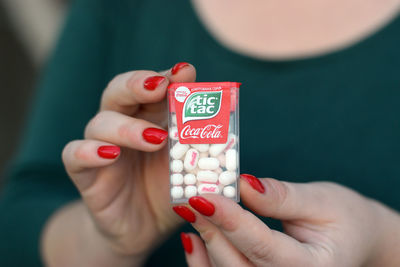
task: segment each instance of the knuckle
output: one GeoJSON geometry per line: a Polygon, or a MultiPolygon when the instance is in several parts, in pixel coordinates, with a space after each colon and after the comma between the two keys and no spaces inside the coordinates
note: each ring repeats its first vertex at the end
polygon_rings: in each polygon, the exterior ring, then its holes
{"type": "Polygon", "coordinates": [[[103,112],[101,112],[99,113],[98,113],[91,119],[90,120],[87,124],[85,128],[85,135],[86,135],[90,134],[92,129],[95,128],[95,127],[101,119],[101,114],[103,112]]]}
{"type": "Polygon", "coordinates": [[[120,74],[119,74],[113,77],[112,79],[108,84],[106,88],[106,90],[109,90],[113,88],[117,87],[121,80],[123,80],[123,79],[126,74],[124,73],[120,74]]]}
{"type": "Polygon", "coordinates": [[[246,223],[251,220],[254,215],[250,212],[237,205],[228,207],[224,204],[216,202],[218,203],[215,203],[217,212],[215,213],[213,221],[219,227],[228,232],[234,232],[240,228],[241,224],[246,223]]]}
{"type": "Polygon", "coordinates": [[[126,73],[125,73],[123,78],[121,78],[121,81],[123,81],[122,87],[123,86],[129,90],[133,90],[135,88],[140,88],[142,85],[142,78],[145,74],[146,72],[142,70],[137,70],[139,71],[134,71],[126,73]]]}
{"type": "Polygon", "coordinates": [[[278,211],[282,209],[282,208],[286,206],[287,202],[292,190],[291,187],[292,186],[288,183],[279,181],[274,179],[270,179],[270,182],[274,191],[276,199],[276,211],[278,211]]]}
{"type": "Polygon", "coordinates": [[[237,219],[233,218],[222,218],[220,224],[220,225],[223,229],[228,231],[233,232],[238,228],[238,224],[237,219]]]}
{"type": "Polygon", "coordinates": [[[321,264],[317,266],[325,266],[329,267],[344,266],[339,264],[338,260],[340,257],[337,252],[337,247],[332,242],[329,246],[328,244],[320,246],[318,256],[314,257],[319,264],[321,264]]]}
{"type": "Polygon", "coordinates": [[[129,77],[133,77],[132,73],[135,73],[133,72],[127,72],[129,73],[124,73],[116,75],[108,84],[103,92],[101,100],[101,109],[115,109],[118,102],[121,97],[121,88],[126,87],[127,83],[130,79],[129,77]]]}
{"type": "Polygon", "coordinates": [[[272,257],[273,257],[269,246],[267,243],[262,240],[258,239],[259,240],[255,240],[255,243],[244,251],[244,255],[246,255],[252,261],[256,263],[260,263],[271,262],[273,261],[272,257]]]}
{"type": "Polygon", "coordinates": [[[204,229],[203,231],[199,231],[200,236],[206,244],[209,244],[214,238],[217,233],[215,230],[209,229],[204,229]]]}
{"type": "Polygon", "coordinates": [[[83,160],[84,161],[88,159],[90,155],[89,156],[89,152],[86,148],[85,145],[81,144],[75,148],[75,149],[73,153],[74,158],[79,160],[83,160]]]}
{"type": "Polygon", "coordinates": [[[307,250],[309,253],[309,257],[306,258],[310,259],[307,262],[307,266],[313,267],[314,265],[315,267],[320,266],[332,267],[334,266],[332,261],[334,254],[334,252],[332,248],[327,245],[322,246],[306,245],[307,250]]]}
{"type": "Polygon", "coordinates": [[[220,209],[220,213],[218,217],[219,219],[217,224],[223,229],[230,232],[233,232],[238,229],[239,225],[239,219],[238,221],[237,217],[233,217],[230,215],[224,213],[224,209],[220,209]]]}
{"type": "Polygon", "coordinates": [[[129,123],[124,123],[118,127],[117,132],[119,138],[122,139],[132,139],[132,130],[131,132],[132,125],[129,123]]]}
{"type": "Polygon", "coordinates": [[[69,161],[68,158],[69,160],[70,151],[71,151],[73,146],[76,141],[72,141],[68,143],[64,146],[64,147],[62,151],[62,160],[65,165],[67,165],[69,161]]]}
{"type": "Polygon", "coordinates": [[[110,111],[102,111],[98,113],[87,123],[85,130],[85,136],[91,135],[93,131],[93,130],[97,129],[102,125],[103,125],[106,120],[107,122],[107,118],[110,114],[110,111]]]}

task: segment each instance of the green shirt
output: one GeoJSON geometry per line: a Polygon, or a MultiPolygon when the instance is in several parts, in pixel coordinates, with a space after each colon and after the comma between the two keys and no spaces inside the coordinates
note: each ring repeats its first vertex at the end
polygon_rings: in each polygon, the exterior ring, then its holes
{"type": "MultiPolygon", "coordinates": [[[[164,70],[177,62],[186,61],[197,67],[198,81],[243,81],[240,98],[241,171],[263,177],[270,177],[297,182],[328,180],[348,186],[367,196],[400,210],[400,199],[398,192],[400,185],[400,21],[399,17],[373,35],[346,49],[320,56],[299,60],[277,61],[254,59],[231,51],[220,45],[205,29],[187,0],[179,0],[174,2],[158,0],[134,1],[79,0],[74,3],[61,38],[44,73],[19,152],[6,174],[7,182],[0,199],[0,266],[40,266],[39,253],[39,238],[45,222],[55,210],[79,196],[64,170],[61,160],[61,151],[67,142],[82,138],[85,125],[97,112],[101,94],[107,83],[117,74],[136,69],[164,70]]],[[[152,266],[165,266],[168,261],[176,266],[185,266],[184,255],[178,235],[174,235],[153,255],[148,264],[152,266]]],[[[184,231],[192,230],[186,225],[184,231]]]]}

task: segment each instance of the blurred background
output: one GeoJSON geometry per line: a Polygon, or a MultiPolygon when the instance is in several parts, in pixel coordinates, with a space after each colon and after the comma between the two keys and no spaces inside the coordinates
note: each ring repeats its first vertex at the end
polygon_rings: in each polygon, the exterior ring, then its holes
{"type": "MultiPolygon", "coordinates": [[[[57,38],[63,23],[69,0],[0,0],[0,117],[0,175],[16,151],[19,139],[22,133],[25,120],[34,93],[36,82],[41,69],[46,64],[46,60],[57,38]]],[[[0,178],[0,187],[2,182],[0,178]]]]}

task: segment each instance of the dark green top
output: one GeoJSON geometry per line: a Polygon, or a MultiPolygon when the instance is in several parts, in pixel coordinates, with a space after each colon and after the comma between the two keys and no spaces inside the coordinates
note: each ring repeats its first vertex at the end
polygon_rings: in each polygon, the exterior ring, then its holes
{"type": "MultiPolygon", "coordinates": [[[[49,216],[62,205],[78,197],[77,192],[65,173],[60,157],[63,146],[71,140],[82,138],[85,125],[98,109],[100,96],[108,81],[117,74],[136,69],[164,70],[181,61],[192,62],[198,69],[198,81],[243,81],[240,98],[241,112],[241,170],[262,177],[273,177],[298,182],[328,180],[343,184],[399,210],[400,164],[400,17],[372,36],[348,48],[325,55],[301,60],[275,61],[253,59],[228,50],[211,37],[199,20],[187,0],[174,1],[150,0],[135,1],[77,0],[73,5],[65,29],[43,76],[20,150],[7,174],[8,182],[0,198],[0,266],[40,266],[38,248],[40,232],[49,216]]],[[[176,234],[150,258],[149,265],[165,266],[167,262],[174,262],[174,266],[184,266],[184,255],[176,234]]]]}

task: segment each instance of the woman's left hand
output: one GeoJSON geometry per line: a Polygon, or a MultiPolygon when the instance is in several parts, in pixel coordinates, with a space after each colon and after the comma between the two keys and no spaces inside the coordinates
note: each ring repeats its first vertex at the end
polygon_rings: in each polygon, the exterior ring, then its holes
{"type": "Polygon", "coordinates": [[[377,202],[366,198],[351,190],[342,186],[327,182],[318,182],[303,184],[283,182],[268,178],[258,179],[250,175],[241,175],[241,200],[251,210],[260,215],[282,220],[284,233],[271,229],[250,212],[245,210],[233,201],[218,195],[208,195],[192,197],[189,202],[192,209],[182,206],[173,208],[177,213],[190,222],[199,233],[204,242],[195,234],[181,234],[186,252],[186,258],[189,266],[320,266],[328,267],[333,266],[345,267],[350,266],[400,266],[400,216],[377,202]]]}

